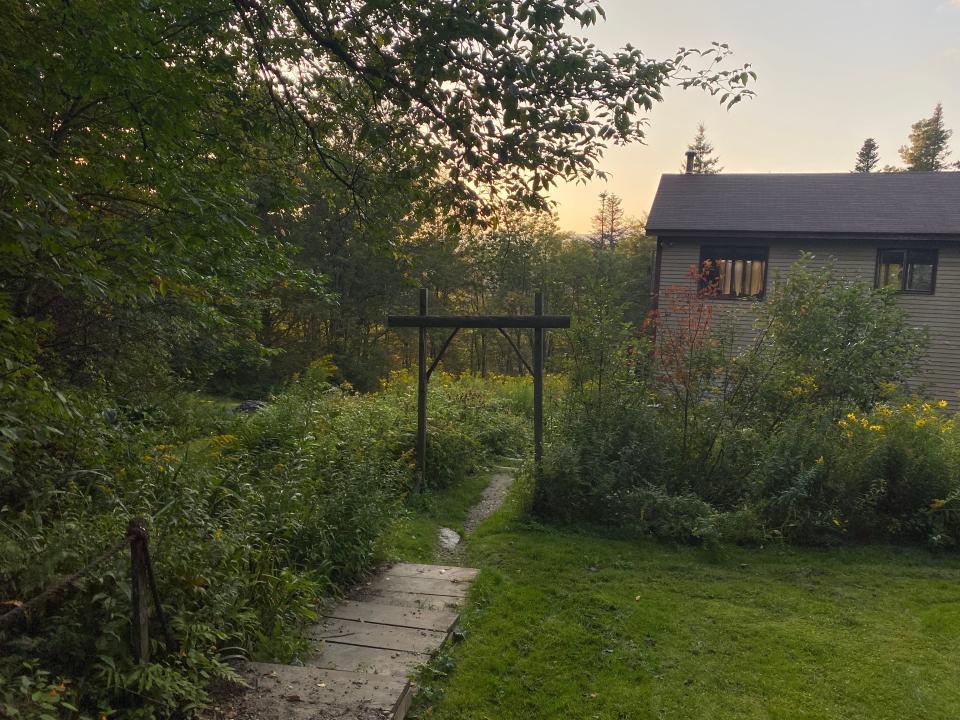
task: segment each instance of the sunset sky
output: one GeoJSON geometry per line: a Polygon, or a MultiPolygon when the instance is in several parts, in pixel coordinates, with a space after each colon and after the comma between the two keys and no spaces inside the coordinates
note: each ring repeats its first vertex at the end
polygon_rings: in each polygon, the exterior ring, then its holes
{"type": "Polygon", "coordinates": [[[599,193],[605,189],[620,195],[627,214],[638,218],[648,211],[661,173],[679,171],[685,149],[702,120],[726,172],[842,172],[852,169],[856,152],[866,137],[874,137],[880,145],[881,164],[901,164],[897,149],[906,142],[912,122],[930,115],[937,101],[943,103],[947,126],[955,130],[953,159],[960,159],[960,0],[722,0],[602,0],[608,19],[583,32],[600,47],[612,50],[629,42],[654,58],[668,57],[678,46],[705,47],[714,40],[731,44],[735,63],[750,62],[758,74],[757,96],[727,112],[715,99],[700,91],[671,89],[651,114],[646,145],[609,148],[601,166],[612,174],[607,182],[560,186],[553,194],[562,229],[588,232],[599,193]]]}

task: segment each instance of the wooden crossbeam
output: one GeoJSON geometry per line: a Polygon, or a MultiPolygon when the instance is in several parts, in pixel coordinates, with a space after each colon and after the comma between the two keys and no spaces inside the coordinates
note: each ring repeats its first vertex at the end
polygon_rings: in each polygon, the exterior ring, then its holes
{"type": "Polygon", "coordinates": [[[432,315],[390,315],[387,320],[387,326],[392,328],[407,327],[434,328],[489,329],[514,328],[553,329],[570,327],[570,316],[560,315],[540,315],[475,316],[432,315]]]}
{"type": "Polygon", "coordinates": [[[543,291],[535,293],[535,315],[486,316],[428,315],[428,291],[422,288],[419,293],[419,315],[393,315],[387,317],[387,326],[391,328],[418,327],[417,433],[416,438],[417,490],[424,488],[427,444],[427,382],[460,329],[496,329],[505,337],[520,360],[533,377],[534,393],[534,450],[536,466],[539,471],[543,452],[543,390],[545,329],[570,328],[570,315],[544,315],[543,291]],[[529,364],[505,329],[533,329],[533,363],[529,364]],[[427,332],[428,328],[445,328],[454,330],[445,341],[431,364],[427,368],[427,332]]]}

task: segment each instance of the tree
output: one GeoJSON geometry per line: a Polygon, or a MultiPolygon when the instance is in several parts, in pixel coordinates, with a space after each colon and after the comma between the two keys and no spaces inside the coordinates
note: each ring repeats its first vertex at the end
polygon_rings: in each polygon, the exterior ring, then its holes
{"type": "MultiPolygon", "coordinates": [[[[694,174],[703,174],[708,175],[717,174],[723,171],[723,167],[718,167],[719,163],[719,158],[714,156],[715,148],[707,139],[705,125],[700,123],[693,142],[688,146],[688,150],[692,151],[696,153],[694,160],[693,170],[694,174]]],[[[683,164],[682,170],[686,171],[686,166],[683,164]]]]}
{"type": "Polygon", "coordinates": [[[625,218],[621,199],[615,194],[604,191],[599,196],[600,205],[592,220],[593,232],[590,238],[597,249],[614,248],[626,231],[625,218]]]}
{"type": "Polygon", "coordinates": [[[861,173],[872,173],[880,161],[878,145],[873,138],[867,138],[864,142],[857,156],[854,172],[861,173]]]}
{"type": "Polygon", "coordinates": [[[907,171],[942,171],[948,167],[947,158],[951,153],[948,147],[949,140],[952,135],[952,130],[948,130],[944,125],[942,104],[938,103],[931,117],[920,120],[912,125],[909,144],[900,148],[900,154],[907,167],[907,171]]]}

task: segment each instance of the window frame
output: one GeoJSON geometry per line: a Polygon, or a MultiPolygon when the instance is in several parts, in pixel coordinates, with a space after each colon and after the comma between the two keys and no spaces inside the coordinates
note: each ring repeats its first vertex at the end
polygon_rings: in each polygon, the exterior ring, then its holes
{"type": "Polygon", "coordinates": [[[881,289],[880,278],[881,274],[882,260],[884,253],[897,252],[903,253],[904,258],[900,288],[893,289],[893,293],[905,295],[930,296],[935,295],[937,276],[939,264],[939,248],[931,247],[878,247],[876,255],[874,285],[875,289],[881,289]],[[933,257],[930,285],[930,290],[915,290],[906,288],[909,276],[910,255],[917,252],[932,253],[933,257]]]}
{"type": "MultiPolygon", "coordinates": [[[[700,244],[698,273],[702,272],[705,260],[742,260],[749,260],[754,261],[761,260],[764,264],[761,291],[755,295],[713,294],[709,299],[716,300],[746,302],[764,300],[767,290],[770,249],[769,245],[743,245],[719,243],[700,244]]],[[[705,288],[703,283],[698,280],[698,290],[701,291],[705,288]]]]}

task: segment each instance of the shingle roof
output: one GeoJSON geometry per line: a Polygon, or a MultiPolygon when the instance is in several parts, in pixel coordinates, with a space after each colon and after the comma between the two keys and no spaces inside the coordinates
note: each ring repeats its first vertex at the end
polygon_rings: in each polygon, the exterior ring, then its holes
{"type": "Polygon", "coordinates": [[[919,172],[913,173],[756,174],[663,175],[647,223],[649,234],[721,232],[835,234],[960,235],[960,172],[919,172]]]}

